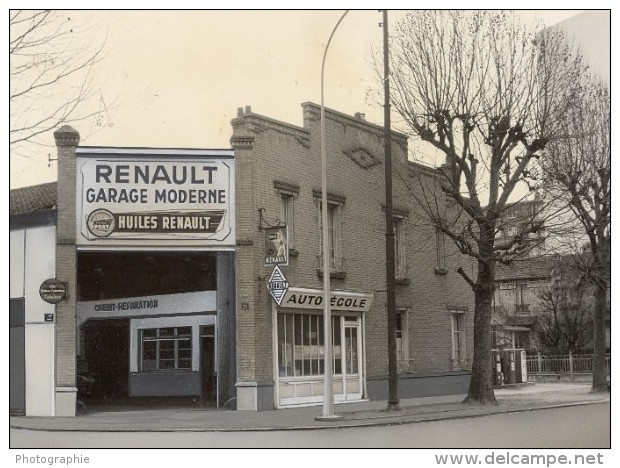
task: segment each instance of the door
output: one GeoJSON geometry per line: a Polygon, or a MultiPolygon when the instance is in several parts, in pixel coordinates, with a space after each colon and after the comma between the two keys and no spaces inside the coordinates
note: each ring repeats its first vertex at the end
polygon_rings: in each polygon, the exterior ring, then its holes
{"type": "Polygon", "coordinates": [[[24,298],[10,299],[10,354],[9,377],[10,387],[9,391],[10,395],[10,413],[22,415],[25,414],[25,329],[24,298]]]}
{"type": "Polygon", "coordinates": [[[342,357],[343,361],[342,365],[343,383],[343,400],[356,400],[361,399],[363,386],[362,379],[362,373],[360,327],[360,319],[356,317],[342,317],[341,319],[344,323],[342,329],[343,337],[342,335],[343,350],[342,357]]]}
{"type": "Polygon", "coordinates": [[[84,329],[85,367],[81,372],[85,373],[90,382],[84,381],[85,388],[80,388],[81,397],[88,398],[107,404],[120,403],[128,396],[129,368],[129,319],[110,319],[94,320],[90,319],[83,325],[84,329]]]}
{"type": "Polygon", "coordinates": [[[201,382],[201,404],[212,406],[217,405],[217,376],[215,370],[215,327],[211,325],[200,327],[200,360],[201,382]]]}

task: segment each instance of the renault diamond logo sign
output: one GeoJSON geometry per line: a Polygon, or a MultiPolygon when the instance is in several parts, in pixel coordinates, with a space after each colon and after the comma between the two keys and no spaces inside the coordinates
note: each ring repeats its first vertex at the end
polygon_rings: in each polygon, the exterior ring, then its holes
{"type": "Polygon", "coordinates": [[[268,286],[268,290],[271,296],[278,306],[281,305],[283,299],[289,287],[289,284],[284,275],[280,269],[278,265],[275,265],[273,270],[267,282],[268,286]]]}

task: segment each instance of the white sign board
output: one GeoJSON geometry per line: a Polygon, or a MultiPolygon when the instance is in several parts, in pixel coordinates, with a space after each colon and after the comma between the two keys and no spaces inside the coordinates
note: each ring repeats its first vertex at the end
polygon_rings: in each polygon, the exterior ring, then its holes
{"type": "Polygon", "coordinates": [[[77,244],[96,246],[160,245],[169,246],[195,246],[221,248],[235,248],[234,218],[235,200],[234,179],[234,152],[226,150],[173,150],[118,148],[96,148],[80,147],[77,151],[76,211],[77,217],[77,244]]]}
{"type": "MultiPolygon", "coordinates": [[[[370,310],[374,296],[372,293],[362,293],[350,291],[342,291],[332,290],[330,293],[330,305],[333,310],[366,312],[370,310]]],[[[288,288],[280,303],[281,307],[304,309],[323,309],[323,291],[319,290],[300,288],[288,288]]]]}
{"type": "Polygon", "coordinates": [[[217,311],[217,291],[200,291],[196,292],[136,297],[87,301],[77,301],[78,324],[90,318],[144,317],[151,317],[164,315],[185,314],[200,312],[204,313],[217,311]]]}

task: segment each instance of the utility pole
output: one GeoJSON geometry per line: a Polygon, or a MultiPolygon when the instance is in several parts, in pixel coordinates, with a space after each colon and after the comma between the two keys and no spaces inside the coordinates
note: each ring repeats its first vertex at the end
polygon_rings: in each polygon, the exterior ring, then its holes
{"type": "Polygon", "coordinates": [[[391,137],[389,73],[388,36],[388,11],[383,9],[383,35],[384,57],[384,95],[385,99],[384,110],[384,134],[385,158],[386,219],[386,275],[387,297],[387,312],[389,376],[388,382],[389,387],[387,411],[394,411],[399,409],[396,345],[396,319],[395,296],[395,250],[394,241],[395,237],[393,215],[392,172],[391,147],[391,137]]]}

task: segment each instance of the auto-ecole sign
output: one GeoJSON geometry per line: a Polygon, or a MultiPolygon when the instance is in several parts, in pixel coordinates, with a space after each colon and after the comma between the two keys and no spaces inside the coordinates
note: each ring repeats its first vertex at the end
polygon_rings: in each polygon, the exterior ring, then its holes
{"type": "Polygon", "coordinates": [[[137,245],[196,246],[226,248],[235,248],[234,216],[235,202],[234,179],[234,152],[227,150],[179,150],[78,147],[76,155],[77,162],[76,185],[77,243],[81,245],[107,245],[114,246],[137,245]]]}

